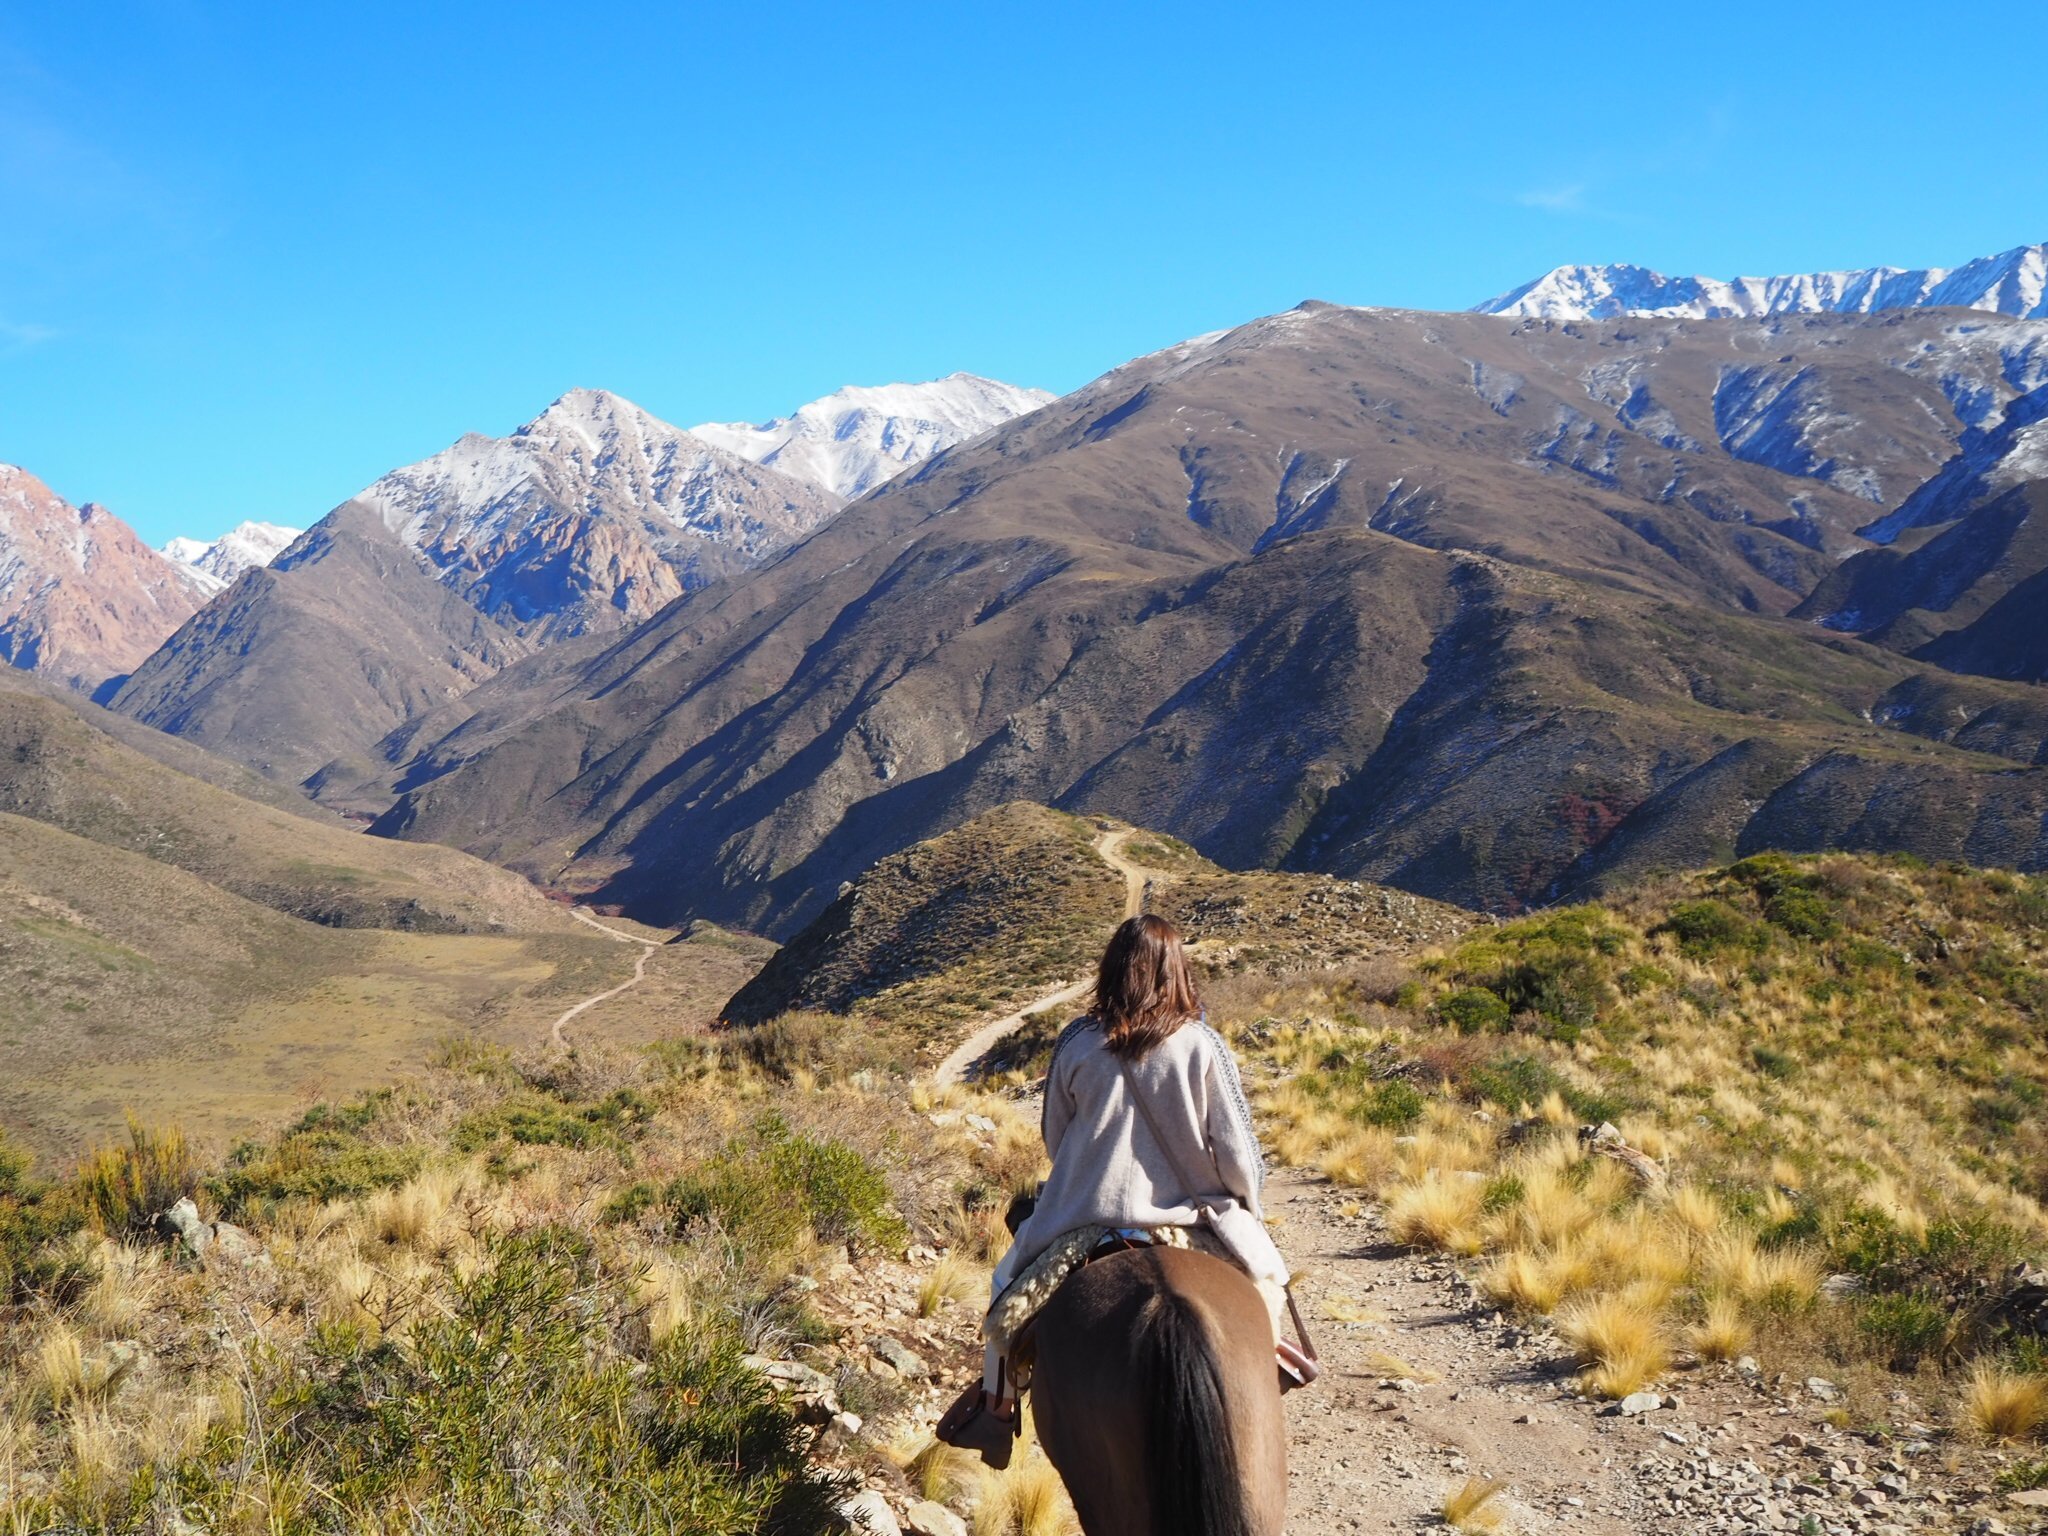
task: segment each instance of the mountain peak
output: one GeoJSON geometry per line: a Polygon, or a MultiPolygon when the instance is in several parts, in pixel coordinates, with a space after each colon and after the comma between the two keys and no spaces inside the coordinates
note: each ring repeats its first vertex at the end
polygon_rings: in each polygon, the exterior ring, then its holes
{"type": "Polygon", "coordinates": [[[958,371],[930,382],[845,386],[780,417],[761,423],[705,423],[691,429],[694,437],[852,500],[939,452],[962,443],[1054,399],[1052,394],[958,371]]]}
{"type": "Polygon", "coordinates": [[[2048,318],[2048,243],[2021,246],[1953,268],[1903,269],[1889,266],[1726,280],[1696,276],[1669,276],[1648,267],[1625,263],[1563,266],[1475,307],[1475,312],[1557,320],[1612,318],[1627,315],[1685,318],[1731,318],[1783,313],[1865,313],[1875,310],[1941,306],[1973,308],[2020,318],[2048,318]]]}
{"type": "Polygon", "coordinates": [[[252,520],[243,522],[213,541],[177,536],[161,547],[160,553],[203,580],[200,587],[208,597],[230,585],[247,570],[271,564],[305,530],[272,523],[252,520]]]}

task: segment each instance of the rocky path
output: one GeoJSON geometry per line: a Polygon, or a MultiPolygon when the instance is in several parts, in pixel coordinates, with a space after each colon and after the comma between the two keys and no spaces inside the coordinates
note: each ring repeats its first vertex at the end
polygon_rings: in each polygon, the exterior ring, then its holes
{"type": "Polygon", "coordinates": [[[1966,1506],[1992,1494],[1947,1479],[1933,1433],[1903,1437],[1880,1443],[1825,1423],[1826,1404],[1800,1383],[1771,1382],[1726,1366],[1679,1372],[1664,1383],[1655,1408],[1626,1416],[1572,1392],[1572,1366],[1548,1331],[1522,1329],[1480,1304],[1458,1264],[1398,1250],[1387,1242],[1376,1211],[1314,1174],[1284,1169],[1268,1181],[1268,1215],[1297,1272],[1296,1293],[1321,1349],[1326,1375],[1286,1400],[1291,1429],[1289,1531],[1303,1533],[1444,1530],[1443,1501],[1472,1477],[1505,1484],[1493,1503],[1505,1531],[1637,1536],[1661,1533],[1811,1532],[1815,1536],[2032,1528],[1974,1521],[1966,1506]]]}
{"type": "MultiPolygon", "coordinates": [[[[1021,1027],[1030,1014],[1075,1003],[1092,989],[1093,977],[1085,978],[1031,1001],[1018,1010],[986,1024],[964,1039],[933,1072],[933,1082],[941,1087],[963,1083],[971,1066],[1004,1038],[1021,1027]]],[[[1120,873],[1126,885],[1125,918],[1141,914],[1151,872],[1125,858],[1122,849],[1133,833],[1127,830],[1102,832],[1095,841],[1095,852],[1120,873]]]]}
{"type": "Polygon", "coordinates": [[[573,1005],[553,1021],[548,1033],[552,1049],[563,1051],[570,1049],[564,1027],[587,1010],[629,991],[644,981],[647,967],[659,944],[655,941],[642,938],[610,927],[591,916],[581,908],[571,907],[570,916],[619,942],[642,946],[632,977],[615,987],[589,997],[573,1005]]]}

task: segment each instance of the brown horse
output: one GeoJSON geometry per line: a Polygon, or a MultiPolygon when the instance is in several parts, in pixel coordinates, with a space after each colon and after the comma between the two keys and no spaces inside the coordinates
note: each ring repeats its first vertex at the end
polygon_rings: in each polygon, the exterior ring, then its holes
{"type": "Polygon", "coordinates": [[[1286,1510],[1286,1441],[1269,1316],[1257,1290],[1235,1266],[1202,1252],[1160,1247],[1115,1254],[1077,1271],[1063,1284],[1032,1326],[1036,1363],[1031,1387],[1039,1439],[1065,1483],[1087,1536],[1280,1536],[1286,1510]]]}

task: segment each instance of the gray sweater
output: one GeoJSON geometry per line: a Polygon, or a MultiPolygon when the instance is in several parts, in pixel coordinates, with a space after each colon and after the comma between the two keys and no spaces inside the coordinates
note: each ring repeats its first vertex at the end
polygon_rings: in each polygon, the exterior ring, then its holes
{"type": "Polygon", "coordinates": [[[1130,1101],[1125,1074],[1096,1021],[1085,1017],[1067,1028],[1056,1047],[1046,1084],[1042,1129],[1052,1168],[1035,1208],[993,1276],[996,1296],[1061,1234],[1085,1226],[1133,1227],[1192,1226],[1207,1218],[1255,1277],[1284,1283],[1289,1273],[1264,1226],[1260,1201],[1264,1165],[1236,1064],[1222,1038],[1205,1023],[1190,1021],[1129,1065],[1129,1076],[1171,1148],[1161,1146],[1144,1114],[1130,1101]]]}

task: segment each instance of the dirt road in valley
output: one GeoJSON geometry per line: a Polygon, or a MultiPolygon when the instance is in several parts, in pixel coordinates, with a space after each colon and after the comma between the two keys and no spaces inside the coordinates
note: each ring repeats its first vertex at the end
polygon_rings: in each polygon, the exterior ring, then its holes
{"type": "MultiPolygon", "coordinates": [[[[1036,999],[1016,1011],[982,1026],[960,1043],[934,1071],[933,1082],[941,1087],[963,1083],[971,1066],[1006,1036],[1018,1029],[1031,1014],[1076,1003],[1091,991],[1094,979],[1090,975],[1036,999]]],[[[1101,832],[1094,845],[1099,856],[1121,874],[1126,886],[1125,918],[1142,913],[1151,872],[1127,859],[1122,851],[1133,833],[1127,830],[1101,832]]]]}
{"type": "Polygon", "coordinates": [[[551,1048],[564,1052],[570,1048],[564,1028],[585,1011],[636,987],[644,981],[648,964],[659,945],[656,941],[640,938],[605,925],[580,908],[571,907],[570,916],[619,942],[642,946],[632,977],[619,985],[578,1002],[555,1019],[549,1030],[551,1048]]]}

